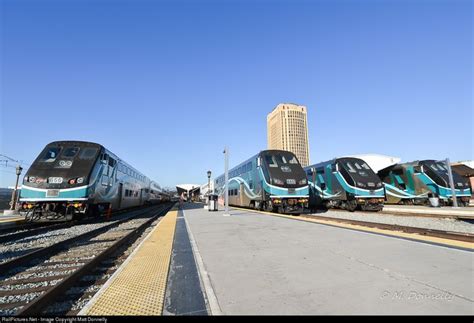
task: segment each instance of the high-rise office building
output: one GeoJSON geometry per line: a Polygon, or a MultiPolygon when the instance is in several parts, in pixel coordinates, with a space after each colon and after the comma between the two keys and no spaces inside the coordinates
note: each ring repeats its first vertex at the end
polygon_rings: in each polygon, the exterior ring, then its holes
{"type": "Polygon", "coordinates": [[[268,149],[279,149],[293,152],[297,157],[303,167],[308,166],[310,162],[309,157],[309,143],[308,138],[307,115],[306,107],[304,106],[288,103],[282,103],[277,105],[273,111],[267,115],[267,129],[268,149]]]}

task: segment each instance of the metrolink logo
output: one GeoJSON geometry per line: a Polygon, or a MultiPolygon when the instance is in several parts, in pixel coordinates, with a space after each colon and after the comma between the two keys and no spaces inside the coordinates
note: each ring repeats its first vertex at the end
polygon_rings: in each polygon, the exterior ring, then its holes
{"type": "Polygon", "coordinates": [[[412,301],[422,301],[426,300],[441,301],[451,301],[454,299],[454,295],[450,293],[446,292],[435,292],[431,293],[427,292],[409,291],[389,291],[385,290],[380,297],[383,301],[384,300],[405,301],[403,300],[412,301]]]}

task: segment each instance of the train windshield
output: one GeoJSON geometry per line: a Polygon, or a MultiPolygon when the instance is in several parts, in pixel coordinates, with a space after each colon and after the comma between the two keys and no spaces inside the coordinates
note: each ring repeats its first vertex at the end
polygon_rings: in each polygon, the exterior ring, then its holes
{"type": "Polygon", "coordinates": [[[360,176],[363,177],[369,177],[372,172],[371,168],[364,162],[362,161],[343,161],[341,164],[348,172],[353,174],[356,173],[360,176]]]}
{"type": "Polygon", "coordinates": [[[370,189],[383,187],[380,179],[374,172],[366,162],[360,159],[352,158],[342,158],[337,160],[340,170],[342,175],[349,184],[354,185],[361,188],[368,188],[370,189]]]}
{"type": "Polygon", "coordinates": [[[79,147],[70,147],[63,150],[62,157],[69,158],[74,158],[72,157],[76,156],[80,149],[79,147]]]}
{"type": "MultiPolygon", "coordinates": [[[[449,181],[448,168],[444,162],[429,161],[423,163],[425,166],[425,170],[429,176],[431,170],[443,180],[441,181],[435,178],[431,178],[438,184],[447,187],[449,186],[449,181]],[[426,167],[429,167],[427,172],[426,167]]],[[[468,187],[468,183],[467,180],[455,172],[452,172],[453,180],[456,187],[462,188],[463,186],[468,187]]]]}
{"type": "Polygon", "coordinates": [[[40,161],[45,162],[54,162],[59,154],[62,148],[57,146],[52,146],[46,148],[44,153],[40,160],[40,161]]]}
{"type": "Polygon", "coordinates": [[[79,156],[79,159],[86,160],[94,159],[98,151],[98,148],[92,147],[87,147],[82,150],[79,156]]]}
{"type": "Polygon", "coordinates": [[[440,162],[435,163],[429,164],[429,167],[435,171],[435,172],[439,173],[443,173],[447,174],[448,170],[445,164],[440,162]]]}
{"type": "Polygon", "coordinates": [[[292,165],[299,165],[299,164],[295,156],[292,156],[288,154],[278,153],[272,153],[274,154],[269,154],[265,156],[265,161],[266,159],[267,165],[271,168],[279,168],[284,172],[288,173],[292,172],[292,167],[289,166],[292,165]]]}
{"type": "Polygon", "coordinates": [[[271,150],[262,152],[262,158],[269,177],[267,180],[273,185],[285,187],[299,187],[307,185],[305,173],[295,155],[290,152],[284,151],[276,151],[271,150]]]}

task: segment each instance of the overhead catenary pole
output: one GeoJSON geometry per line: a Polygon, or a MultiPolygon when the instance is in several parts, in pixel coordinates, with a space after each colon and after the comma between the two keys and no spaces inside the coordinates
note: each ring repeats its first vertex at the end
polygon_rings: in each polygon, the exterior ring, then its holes
{"type": "Polygon", "coordinates": [[[449,158],[446,158],[445,162],[448,170],[448,174],[449,178],[450,186],[452,194],[453,205],[456,209],[458,206],[455,190],[453,177],[449,158]]]}
{"type": "Polygon", "coordinates": [[[225,201],[224,200],[225,206],[225,210],[223,215],[225,216],[229,216],[228,203],[228,187],[229,181],[228,168],[228,156],[229,152],[227,147],[226,146],[224,150],[225,158],[225,191],[224,195],[225,201]]]}

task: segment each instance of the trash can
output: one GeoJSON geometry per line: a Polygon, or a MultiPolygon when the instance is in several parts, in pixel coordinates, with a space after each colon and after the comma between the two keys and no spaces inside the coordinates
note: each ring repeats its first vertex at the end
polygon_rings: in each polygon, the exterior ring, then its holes
{"type": "Polygon", "coordinates": [[[218,202],[218,196],[214,194],[210,194],[212,195],[209,195],[208,204],[208,211],[218,211],[218,205],[217,200],[218,202]]]}
{"type": "Polygon", "coordinates": [[[428,193],[428,197],[431,207],[439,207],[439,198],[437,196],[430,193],[429,195],[428,193]]]}

